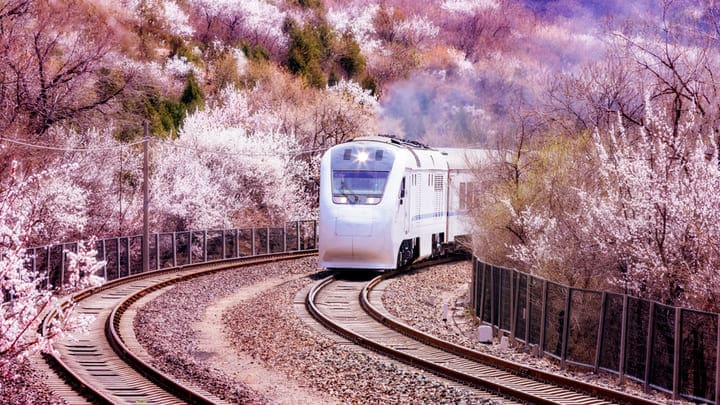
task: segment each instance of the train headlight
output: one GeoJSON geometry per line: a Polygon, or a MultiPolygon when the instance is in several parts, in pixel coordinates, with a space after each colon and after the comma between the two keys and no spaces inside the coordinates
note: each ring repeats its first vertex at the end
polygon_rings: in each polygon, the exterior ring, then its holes
{"type": "Polygon", "coordinates": [[[359,151],[356,156],[356,161],[360,163],[364,163],[368,160],[369,156],[368,152],[364,151],[359,151]]]}
{"type": "Polygon", "coordinates": [[[367,197],[366,202],[366,204],[372,205],[377,204],[381,201],[381,198],[375,197],[367,197]]]}
{"type": "Polygon", "coordinates": [[[333,196],[333,202],[337,204],[347,204],[348,202],[348,198],[345,196],[333,196]]]}

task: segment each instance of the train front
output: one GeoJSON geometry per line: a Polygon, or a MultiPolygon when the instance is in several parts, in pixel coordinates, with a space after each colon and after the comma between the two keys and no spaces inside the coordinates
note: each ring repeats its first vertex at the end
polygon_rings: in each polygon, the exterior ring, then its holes
{"type": "Polygon", "coordinates": [[[396,193],[389,191],[399,189],[400,175],[394,174],[392,169],[397,157],[397,148],[381,142],[371,141],[354,141],[335,146],[326,152],[321,162],[319,230],[319,261],[321,267],[336,269],[395,269],[397,251],[392,244],[391,233],[396,193]]]}

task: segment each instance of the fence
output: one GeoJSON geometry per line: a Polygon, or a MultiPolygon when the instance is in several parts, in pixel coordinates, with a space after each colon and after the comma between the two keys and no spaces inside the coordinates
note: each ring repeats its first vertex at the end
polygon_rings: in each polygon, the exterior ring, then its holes
{"type": "MultiPolygon", "coordinates": [[[[150,271],[191,264],[239,257],[315,249],[317,245],[316,221],[298,221],[288,223],[281,227],[262,227],[216,230],[190,231],[152,234],[150,238],[150,271]]],[[[97,252],[97,259],[107,262],[100,275],[109,281],[143,272],[142,236],[124,236],[96,241],[94,248],[97,252]]],[[[27,267],[45,282],[40,287],[53,289],[66,284],[65,271],[68,265],[67,251],[77,252],[78,241],[26,249],[28,260],[27,267]]]]}
{"type": "Polygon", "coordinates": [[[668,306],[660,303],[626,295],[568,287],[514,270],[488,265],[474,258],[472,277],[472,305],[476,314],[481,320],[510,335],[511,339],[537,347],[538,352],[558,359],[564,369],[569,364],[590,368],[597,372],[602,370],[643,383],[646,391],[651,387],[695,402],[720,404],[720,364],[717,357],[720,352],[720,331],[719,314],[668,306]]]}

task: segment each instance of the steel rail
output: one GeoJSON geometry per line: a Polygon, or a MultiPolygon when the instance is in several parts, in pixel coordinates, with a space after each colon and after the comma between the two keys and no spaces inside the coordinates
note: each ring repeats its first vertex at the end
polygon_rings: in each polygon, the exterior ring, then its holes
{"type": "MultiPolygon", "coordinates": [[[[544,404],[559,403],[557,398],[585,396],[582,400],[588,403],[602,403],[598,397],[615,402],[639,404],[649,404],[653,402],[631,395],[594,386],[526,367],[464,348],[423,333],[383,314],[369,302],[369,293],[382,281],[395,276],[399,272],[390,272],[375,278],[363,287],[358,295],[353,298],[360,301],[360,305],[375,321],[380,328],[391,329],[400,335],[404,335],[412,339],[417,345],[410,350],[390,347],[398,343],[380,341],[362,334],[333,320],[319,308],[316,301],[320,292],[337,280],[332,276],[318,282],[311,288],[306,298],[306,308],[321,324],[338,334],[356,343],[406,363],[470,385],[480,387],[492,393],[530,403],[544,404]],[[500,373],[492,372],[488,377],[459,370],[454,364],[463,361],[492,368],[500,373]],[[458,359],[452,361],[453,365],[446,361],[442,364],[432,360],[432,356],[423,357],[421,352],[428,347],[442,351],[458,359]]],[[[439,262],[427,262],[411,268],[431,267],[439,262]]],[[[406,346],[408,342],[403,342],[401,346],[406,346]]]]}
{"type": "MultiPolygon", "coordinates": [[[[91,310],[109,312],[106,318],[95,320],[103,325],[87,344],[63,348],[70,351],[70,356],[77,354],[100,360],[74,362],[52,353],[45,355],[45,359],[58,374],[77,392],[92,402],[114,404],[120,402],[134,402],[138,400],[148,403],[182,402],[203,404],[220,402],[216,399],[173,379],[150,365],[148,361],[143,360],[127,346],[119,329],[120,319],[127,308],[141,297],[160,288],[186,280],[234,268],[316,255],[316,249],[293,252],[236,258],[176,267],[138,274],[109,282],[101,286],[87,289],[68,297],[59,308],[88,302],[95,298],[103,304],[107,303],[108,307],[102,310],[94,306],[91,310]],[[122,385],[130,388],[108,388],[108,385],[119,384],[112,376],[125,378],[122,385]],[[115,371],[127,364],[137,374],[115,371]],[[99,347],[100,342],[93,342],[104,338],[109,348],[99,347]],[[78,369],[78,364],[82,364],[92,372],[78,369]],[[139,386],[138,391],[117,393],[121,390],[130,391],[139,386]],[[147,285],[131,285],[146,281],[147,285]],[[132,291],[115,291],[124,288],[132,291]],[[100,296],[103,292],[111,296],[100,296]],[[142,388],[143,394],[137,393],[142,388]]],[[[42,320],[41,333],[47,334],[50,324],[59,314],[55,309],[42,320]]]]}
{"type": "Polygon", "coordinates": [[[423,343],[471,360],[505,370],[519,376],[526,377],[560,387],[564,387],[579,392],[621,403],[650,405],[656,402],[637,396],[551,373],[528,367],[521,364],[496,357],[461,346],[422,332],[393,317],[384,314],[370,302],[369,295],[373,288],[383,281],[393,277],[398,273],[387,273],[379,276],[370,281],[363,289],[360,296],[361,305],[366,312],[379,322],[392,329],[423,343]]]}

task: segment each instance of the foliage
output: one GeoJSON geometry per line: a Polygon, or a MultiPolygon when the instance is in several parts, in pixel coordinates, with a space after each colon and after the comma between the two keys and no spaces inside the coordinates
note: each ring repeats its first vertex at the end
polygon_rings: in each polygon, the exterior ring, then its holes
{"type": "Polygon", "coordinates": [[[204,95],[194,75],[190,73],[187,77],[186,85],[181,96],[180,101],[184,107],[187,111],[192,112],[198,109],[202,109],[204,105],[204,95]]]}
{"type": "Polygon", "coordinates": [[[351,78],[356,77],[364,72],[366,64],[365,58],[362,56],[360,48],[352,35],[347,31],[342,37],[341,42],[340,53],[338,56],[338,63],[344,71],[347,77],[351,78]]]}
{"type": "Polygon", "coordinates": [[[244,41],[241,48],[244,53],[250,60],[259,61],[268,61],[270,57],[269,52],[262,45],[258,44],[253,45],[244,41]]]}
{"type": "Polygon", "coordinates": [[[359,46],[350,30],[346,30],[339,38],[332,26],[326,22],[308,23],[301,27],[295,22],[291,20],[286,23],[286,29],[290,38],[288,53],[287,64],[290,71],[305,78],[309,85],[320,89],[327,84],[333,85],[343,78],[349,79],[362,76],[365,70],[366,62],[359,46]]]}
{"type": "Polygon", "coordinates": [[[322,66],[330,57],[334,39],[334,34],[330,26],[323,23],[315,25],[309,24],[302,27],[298,27],[291,23],[288,33],[290,37],[287,64],[290,71],[305,78],[310,85],[317,88],[322,88],[327,84],[322,70],[322,66]]]}
{"type": "Polygon", "coordinates": [[[304,8],[311,9],[322,9],[323,4],[321,0],[292,0],[295,2],[300,6],[304,8]]]}
{"type": "Polygon", "coordinates": [[[217,39],[229,44],[235,44],[241,41],[245,41],[255,46],[261,47],[274,57],[278,58],[283,52],[287,40],[282,30],[283,23],[287,17],[286,12],[280,10],[276,4],[262,0],[191,0],[190,5],[195,11],[196,16],[203,19],[198,28],[199,39],[208,46],[217,39]]]}
{"type": "MultiPolygon", "coordinates": [[[[18,163],[14,162],[3,189],[0,193],[0,293],[3,299],[0,309],[0,386],[11,377],[12,363],[21,362],[36,351],[53,352],[52,343],[70,331],[84,328],[93,318],[88,316],[71,316],[76,305],[70,305],[62,309],[52,292],[40,288],[44,280],[28,270],[27,264],[26,247],[27,237],[34,220],[34,207],[27,202],[35,183],[44,177],[53,176],[52,172],[44,172],[21,181],[18,171],[18,163]],[[51,309],[58,310],[58,317],[49,326],[45,334],[40,334],[37,330],[42,314],[51,309]]],[[[68,252],[69,263],[65,270],[66,283],[55,287],[66,292],[74,289],[97,285],[103,280],[93,274],[105,264],[95,260],[96,252],[81,243],[78,247],[77,253],[68,252]]],[[[92,246],[95,242],[92,238],[88,244],[92,246]]]]}
{"type": "Polygon", "coordinates": [[[158,153],[165,158],[155,161],[153,168],[153,208],[158,226],[163,229],[187,229],[192,228],[229,227],[250,223],[279,223],[308,216],[308,201],[302,190],[308,171],[307,165],[295,158],[299,147],[294,138],[272,129],[273,113],[266,110],[250,111],[245,96],[229,87],[223,93],[220,102],[189,115],[178,140],[160,144],[158,153]],[[204,212],[201,217],[196,212],[204,212]]]}
{"type": "MultiPolygon", "coordinates": [[[[146,102],[146,115],[149,121],[149,126],[150,132],[159,136],[169,137],[176,136],[180,129],[187,110],[186,105],[182,102],[177,102],[157,96],[151,96],[146,102]]],[[[122,139],[126,141],[131,141],[136,139],[142,135],[142,129],[135,125],[134,136],[122,139]]]]}
{"type": "Polygon", "coordinates": [[[33,2],[14,0],[2,4],[0,8],[8,13],[0,13],[0,103],[1,129],[43,135],[55,124],[69,124],[108,105],[122,91],[128,78],[108,77],[106,68],[113,65],[107,57],[115,35],[105,26],[106,20],[103,16],[88,21],[82,2],[33,2]],[[108,86],[108,78],[112,85],[108,86]]]}
{"type": "Polygon", "coordinates": [[[529,232],[524,243],[513,246],[514,257],[536,269],[551,261],[559,261],[566,267],[569,254],[598,255],[602,260],[592,260],[597,277],[606,277],[608,283],[627,292],[673,305],[685,305],[718,311],[716,286],[720,261],[718,243],[720,230],[715,219],[720,202],[717,193],[708,191],[720,188],[720,171],[715,140],[705,134],[692,111],[685,113],[679,127],[675,128],[673,115],[664,110],[654,110],[646,99],[645,124],[641,127],[630,127],[621,121],[603,137],[598,131],[594,138],[599,176],[595,182],[575,183],[575,192],[567,196],[578,204],[574,209],[548,212],[541,203],[521,211],[512,210],[516,221],[524,223],[529,232]],[[578,243],[570,244],[566,235],[571,235],[578,243]]]}

